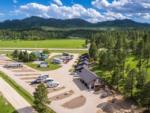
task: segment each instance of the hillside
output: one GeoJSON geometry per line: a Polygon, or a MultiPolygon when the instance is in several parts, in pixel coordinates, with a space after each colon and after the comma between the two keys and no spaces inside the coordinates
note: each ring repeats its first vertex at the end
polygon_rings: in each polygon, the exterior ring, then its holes
{"type": "Polygon", "coordinates": [[[51,19],[46,19],[44,18],[32,16],[32,17],[27,18],[20,20],[7,20],[3,22],[0,23],[0,29],[25,29],[40,28],[44,26],[44,27],[59,28],[100,28],[104,27],[106,28],[108,27],[117,28],[115,27],[124,28],[128,27],[133,28],[150,28],[150,24],[146,23],[139,23],[128,19],[122,20],[107,21],[95,23],[91,23],[84,20],[78,18],[72,19],[66,19],[66,20],[50,18],[51,19]]]}

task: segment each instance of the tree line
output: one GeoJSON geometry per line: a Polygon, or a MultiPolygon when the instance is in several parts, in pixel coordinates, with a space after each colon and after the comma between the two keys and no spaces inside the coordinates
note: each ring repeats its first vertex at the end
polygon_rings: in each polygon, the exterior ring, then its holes
{"type": "Polygon", "coordinates": [[[90,40],[86,40],[86,43],[90,43],[89,54],[92,61],[96,62],[99,71],[100,70],[109,72],[109,77],[106,73],[102,76],[100,75],[108,84],[123,94],[128,98],[132,98],[133,99],[140,105],[146,108],[147,111],[150,111],[150,79],[148,79],[149,74],[150,74],[148,70],[150,67],[150,62],[149,64],[150,56],[150,32],[136,31],[130,31],[126,32],[115,32],[117,33],[111,32],[107,32],[94,34],[90,40]],[[129,57],[134,57],[133,61],[127,61],[129,57]],[[99,51],[100,47],[105,49],[103,51],[99,51]],[[131,66],[134,65],[136,66],[131,66]]]}
{"type": "MultiPolygon", "coordinates": [[[[40,28],[38,29],[32,29],[14,30],[6,29],[2,30],[1,28],[0,33],[0,40],[16,40],[20,39],[25,40],[37,40],[54,39],[58,39],[75,38],[80,38],[91,39],[89,38],[93,35],[91,34],[96,34],[98,37],[98,34],[100,34],[102,35],[101,39],[102,43],[104,41],[107,43],[99,44],[101,45],[97,44],[99,46],[108,46],[111,40],[113,40],[113,38],[107,38],[111,36],[113,37],[117,34],[128,35],[128,38],[132,38],[133,35],[139,35],[137,34],[139,31],[140,35],[145,32],[150,32],[150,30],[149,29],[145,30],[146,29],[140,30],[129,29],[119,30],[117,29],[113,30],[109,30],[103,29],[105,30],[95,29],[62,29],[48,29],[40,28]],[[105,41],[106,40],[108,41],[105,41]]],[[[96,43],[99,43],[100,40],[97,40],[96,43]]]]}

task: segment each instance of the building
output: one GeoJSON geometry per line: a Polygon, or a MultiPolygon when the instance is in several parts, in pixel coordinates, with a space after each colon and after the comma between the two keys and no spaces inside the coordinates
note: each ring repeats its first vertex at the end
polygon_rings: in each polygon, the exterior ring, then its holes
{"type": "Polygon", "coordinates": [[[49,66],[48,63],[49,62],[41,62],[39,65],[39,67],[46,68],[49,66]]]}
{"type": "Polygon", "coordinates": [[[83,68],[80,72],[77,72],[79,76],[82,83],[86,85],[84,86],[87,86],[87,88],[92,89],[96,88],[97,90],[99,86],[100,88],[101,86],[100,81],[96,74],[91,71],[87,68],[83,68]]]}
{"type": "Polygon", "coordinates": [[[88,67],[89,63],[87,60],[85,60],[80,62],[79,61],[78,65],[87,65],[88,67]]]}
{"type": "Polygon", "coordinates": [[[79,65],[75,66],[75,72],[81,72],[83,70],[81,69],[88,68],[88,66],[84,64],[85,65],[79,65]]]}

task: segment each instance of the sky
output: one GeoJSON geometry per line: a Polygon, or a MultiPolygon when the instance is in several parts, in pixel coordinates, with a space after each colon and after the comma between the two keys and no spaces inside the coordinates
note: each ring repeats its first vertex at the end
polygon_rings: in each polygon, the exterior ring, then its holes
{"type": "Polygon", "coordinates": [[[0,21],[16,19],[21,19],[32,16],[37,16],[45,18],[69,19],[74,18],[80,18],[93,23],[110,20],[121,19],[131,19],[135,21],[146,23],[150,23],[150,0],[0,0],[0,21]]]}

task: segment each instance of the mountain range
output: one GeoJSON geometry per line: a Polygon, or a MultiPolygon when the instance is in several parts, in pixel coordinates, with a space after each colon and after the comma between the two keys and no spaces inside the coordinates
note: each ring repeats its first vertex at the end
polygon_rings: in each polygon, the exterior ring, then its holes
{"type": "Polygon", "coordinates": [[[44,26],[44,27],[59,28],[94,28],[111,27],[128,28],[128,27],[135,28],[150,28],[150,24],[146,23],[142,23],[136,22],[132,20],[128,19],[120,20],[106,21],[94,23],[91,23],[87,21],[78,18],[70,19],[63,19],[65,20],[52,18],[47,19],[39,17],[33,16],[28,18],[27,18],[19,20],[20,19],[12,20],[8,20],[1,22],[0,23],[0,29],[25,29],[40,28],[44,26]]]}

